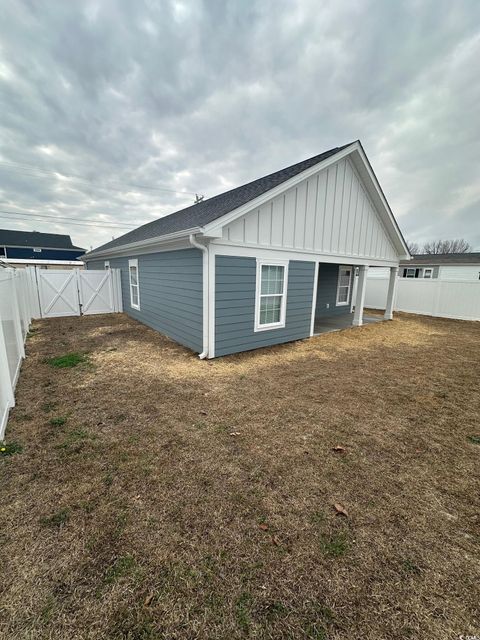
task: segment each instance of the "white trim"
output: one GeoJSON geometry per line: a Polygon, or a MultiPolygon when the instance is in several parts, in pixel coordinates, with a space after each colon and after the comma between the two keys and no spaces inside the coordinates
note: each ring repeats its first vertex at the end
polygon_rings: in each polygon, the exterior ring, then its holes
{"type": "Polygon", "coordinates": [[[210,359],[215,357],[215,342],[216,338],[215,331],[215,321],[216,311],[215,307],[216,277],[216,256],[215,251],[210,243],[208,254],[208,316],[209,320],[208,329],[208,343],[209,347],[208,358],[210,359]]]}
{"type": "Polygon", "coordinates": [[[273,261],[262,259],[257,259],[256,270],[256,283],[255,306],[255,313],[254,332],[258,332],[263,331],[281,328],[285,327],[286,319],[286,309],[288,282],[288,271],[289,261],[273,261]],[[261,291],[262,268],[265,266],[278,266],[283,268],[283,286],[282,293],[270,294],[262,294],[261,291]],[[281,295],[280,321],[266,324],[260,324],[261,297],[277,297],[281,295]]]}
{"type": "Polygon", "coordinates": [[[274,261],[283,260],[316,261],[337,264],[345,264],[348,260],[348,264],[355,266],[367,265],[370,266],[387,267],[398,266],[398,261],[373,259],[368,257],[353,257],[349,255],[329,254],[314,252],[307,252],[304,250],[288,249],[245,244],[237,245],[224,240],[220,243],[213,240],[211,246],[216,255],[226,255],[246,257],[256,257],[270,259],[274,261]]]}
{"type": "Polygon", "coordinates": [[[79,260],[52,260],[20,259],[16,259],[0,256],[0,262],[7,264],[18,265],[22,264],[31,265],[59,265],[57,266],[66,265],[70,265],[79,267],[83,266],[83,262],[79,260]]]}
{"type": "Polygon", "coordinates": [[[203,230],[198,226],[187,229],[137,242],[125,244],[117,247],[112,247],[111,249],[97,250],[84,254],[83,259],[88,261],[105,257],[118,257],[136,254],[150,253],[162,250],[165,251],[174,249],[168,248],[159,249],[169,243],[173,243],[183,238],[183,246],[190,247],[188,237],[193,233],[198,233],[203,230]]]}
{"type": "Polygon", "coordinates": [[[338,270],[337,283],[336,302],[336,306],[348,306],[350,303],[350,298],[352,286],[352,276],[354,269],[354,267],[350,265],[339,265],[338,270]],[[342,273],[342,269],[350,269],[350,274],[348,286],[348,292],[346,301],[339,301],[339,295],[341,286],[345,287],[347,285],[340,285],[340,280],[342,273]]]}
{"type": "Polygon", "coordinates": [[[140,295],[139,278],[138,259],[129,259],[128,264],[129,285],[130,297],[130,306],[136,310],[140,310],[140,295]],[[137,283],[133,284],[131,280],[131,270],[130,272],[131,267],[136,267],[137,283]],[[137,298],[138,302],[137,304],[133,303],[133,298],[132,291],[133,287],[137,287],[137,298]]]}
{"type": "Polygon", "coordinates": [[[315,271],[314,274],[314,279],[312,301],[311,321],[310,332],[310,337],[314,336],[314,328],[316,308],[317,295],[318,283],[319,265],[319,261],[314,261],[314,267],[315,271]]]}
{"type": "Polygon", "coordinates": [[[402,277],[411,279],[415,279],[416,275],[416,269],[419,267],[408,267],[404,268],[404,274],[402,274],[402,277]],[[413,272],[413,275],[409,275],[408,276],[409,272],[413,272]]]}
{"type": "Polygon", "coordinates": [[[105,260],[104,263],[104,268],[105,270],[110,269],[110,262],[109,260],[105,260]]]}
{"type": "Polygon", "coordinates": [[[423,278],[428,279],[433,279],[433,277],[434,269],[431,267],[427,267],[423,268],[423,278]],[[429,274],[427,277],[427,272],[429,272],[429,274]]]}

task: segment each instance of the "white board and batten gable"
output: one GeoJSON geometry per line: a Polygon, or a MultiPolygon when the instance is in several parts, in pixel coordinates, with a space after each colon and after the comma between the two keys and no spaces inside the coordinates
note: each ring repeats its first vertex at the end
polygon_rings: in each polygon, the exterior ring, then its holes
{"type": "Polygon", "coordinates": [[[369,166],[361,166],[364,161],[358,152],[356,158],[347,155],[325,167],[319,166],[317,170],[302,178],[292,185],[288,182],[280,193],[264,200],[257,207],[253,201],[250,210],[229,221],[221,227],[221,236],[213,241],[215,245],[243,246],[319,255],[341,262],[351,258],[357,263],[396,265],[401,258],[407,257],[408,253],[391,213],[380,200],[384,197],[380,189],[375,193],[368,181],[361,177],[360,170],[368,178],[369,166]]]}

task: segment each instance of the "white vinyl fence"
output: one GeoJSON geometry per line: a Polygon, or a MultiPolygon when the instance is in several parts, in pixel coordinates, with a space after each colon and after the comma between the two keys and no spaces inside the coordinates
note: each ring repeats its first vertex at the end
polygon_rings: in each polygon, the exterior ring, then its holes
{"type": "Polygon", "coordinates": [[[32,318],[56,317],[118,312],[123,311],[119,270],[95,270],[81,271],[77,269],[67,270],[47,270],[30,267],[23,269],[4,268],[0,266],[0,441],[3,439],[9,411],[15,404],[14,393],[22,361],[25,355],[24,344],[32,318]]]}
{"type": "MultiPolygon", "coordinates": [[[[398,278],[394,309],[410,313],[456,319],[480,321],[480,281],[460,281],[433,279],[418,279],[398,278]]],[[[367,280],[365,307],[385,309],[388,286],[388,278],[372,277],[367,280]]]]}
{"type": "Polygon", "coordinates": [[[32,300],[34,293],[30,280],[25,270],[17,270],[0,268],[0,441],[3,439],[9,411],[15,405],[14,392],[19,373],[22,360],[25,356],[24,345],[33,314],[32,300]]]}

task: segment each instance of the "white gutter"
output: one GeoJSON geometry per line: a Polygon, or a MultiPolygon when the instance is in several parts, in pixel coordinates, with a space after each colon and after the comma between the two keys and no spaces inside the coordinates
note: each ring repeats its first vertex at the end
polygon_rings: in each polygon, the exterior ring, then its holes
{"type": "Polygon", "coordinates": [[[178,239],[187,238],[193,231],[197,232],[201,231],[201,227],[194,227],[192,228],[183,230],[160,236],[158,236],[141,241],[119,245],[109,249],[99,250],[95,249],[82,255],[82,259],[87,260],[106,257],[115,257],[116,254],[120,254],[130,250],[149,248],[163,245],[178,239]]]}
{"type": "Polygon", "coordinates": [[[202,251],[203,261],[202,266],[203,264],[203,350],[199,355],[199,359],[204,359],[208,356],[209,350],[209,285],[208,250],[208,246],[202,244],[197,241],[193,232],[189,237],[190,244],[194,247],[202,251]]]}

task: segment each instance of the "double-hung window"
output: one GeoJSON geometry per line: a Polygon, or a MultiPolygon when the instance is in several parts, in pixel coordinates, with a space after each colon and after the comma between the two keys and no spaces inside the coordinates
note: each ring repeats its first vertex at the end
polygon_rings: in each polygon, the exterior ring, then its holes
{"type": "Polygon", "coordinates": [[[433,277],[433,268],[425,268],[423,272],[423,278],[426,279],[432,279],[433,277]]]}
{"type": "Polygon", "coordinates": [[[138,269],[138,259],[130,259],[128,265],[129,263],[129,273],[130,295],[130,303],[132,308],[139,310],[140,308],[139,286],[138,269]]]}
{"type": "Polygon", "coordinates": [[[336,304],[338,306],[347,305],[349,304],[352,279],[353,268],[349,266],[340,266],[339,269],[336,304]]]}
{"type": "Polygon", "coordinates": [[[286,293],[288,278],[288,262],[273,262],[257,260],[256,291],[255,331],[265,330],[279,328],[285,326],[286,305],[286,293]]]}

